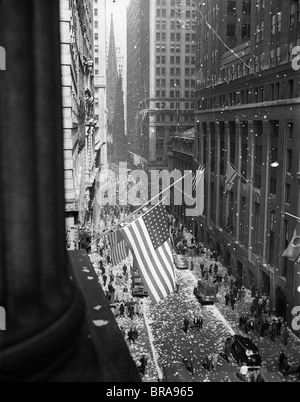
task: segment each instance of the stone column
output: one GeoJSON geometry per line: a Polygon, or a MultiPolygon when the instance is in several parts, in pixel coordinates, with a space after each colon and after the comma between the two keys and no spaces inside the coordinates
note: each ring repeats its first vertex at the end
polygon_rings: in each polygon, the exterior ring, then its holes
{"type": "Polygon", "coordinates": [[[65,249],[63,139],[62,120],[60,53],[59,22],[59,0],[32,1],[0,0],[0,31],[1,45],[5,47],[7,55],[7,70],[0,72],[0,262],[0,303],[7,311],[7,331],[0,333],[0,374],[7,378],[29,378],[45,368],[49,369],[71,349],[81,331],[84,314],[82,299],[70,279],[67,255],[65,249]]]}
{"type": "Polygon", "coordinates": [[[223,196],[220,192],[220,146],[221,148],[220,139],[220,125],[218,121],[216,124],[216,136],[215,140],[216,146],[216,152],[215,150],[216,156],[215,174],[216,180],[215,179],[216,192],[216,226],[220,228],[220,197],[224,197],[223,196]]]}
{"type": "MultiPolygon", "coordinates": [[[[236,219],[236,238],[240,243],[240,239],[241,211],[241,195],[242,179],[238,179],[237,194],[237,198],[236,219]]],[[[242,172],[242,130],[241,123],[240,121],[237,125],[236,135],[237,153],[236,159],[237,163],[236,167],[239,172],[242,172]]]]}
{"type": "MultiPolygon", "coordinates": [[[[251,186],[254,186],[254,178],[255,150],[254,121],[249,119],[248,124],[248,139],[249,137],[248,144],[249,151],[248,166],[248,173],[249,171],[248,177],[250,180],[251,186]]],[[[249,261],[252,261],[253,255],[252,246],[253,248],[253,230],[252,228],[253,224],[254,202],[254,190],[250,188],[250,193],[248,203],[249,201],[249,208],[247,208],[247,212],[249,212],[249,224],[248,229],[249,233],[248,246],[248,255],[249,261]]]]}

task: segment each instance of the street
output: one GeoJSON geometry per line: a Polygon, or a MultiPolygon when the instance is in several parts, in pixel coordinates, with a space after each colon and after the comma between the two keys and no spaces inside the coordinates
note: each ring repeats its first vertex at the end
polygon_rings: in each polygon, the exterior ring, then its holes
{"type": "MultiPolygon", "coordinates": [[[[154,306],[148,298],[144,299],[144,317],[135,316],[131,319],[127,316],[123,317],[118,316],[117,321],[120,328],[125,330],[128,347],[137,366],[143,355],[147,356],[148,363],[143,382],[156,382],[163,378],[164,367],[180,367],[184,358],[193,359],[194,375],[187,373],[191,382],[238,382],[242,381],[235,375],[241,370],[232,357],[230,364],[220,356],[216,370],[207,371],[203,366],[209,354],[214,353],[224,353],[225,339],[236,333],[245,336],[239,329],[239,317],[243,314],[249,314],[252,301],[251,292],[247,289],[245,301],[236,303],[234,312],[230,306],[225,306],[225,295],[228,288],[223,284],[220,288],[215,305],[202,306],[193,294],[193,290],[201,276],[200,263],[210,264],[210,260],[203,256],[193,257],[194,265],[194,270],[176,270],[177,281],[179,285],[179,293],[175,292],[166,299],[154,306]],[[191,326],[186,335],[183,329],[183,320],[187,315],[192,325],[194,314],[198,309],[204,321],[203,328],[199,331],[191,326]],[[139,335],[135,343],[128,342],[127,335],[130,328],[137,328],[139,335]]],[[[300,341],[295,337],[291,337],[286,349],[278,336],[275,343],[268,338],[254,339],[254,343],[258,346],[263,362],[263,367],[270,373],[276,373],[284,382],[293,382],[297,380],[295,375],[284,376],[278,368],[278,361],[281,350],[285,350],[290,366],[295,369],[299,366],[300,352],[300,341]]],[[[123,264],[120,264],[112,269],[116,276],[121,274],[123,264]]],[[[131,299],[131,278],[129,277],[127,298],[131,299]]],[[[219,270],[224,276],[226,269],[218,262],[219,270]]],[[[132,257],[125,262],[128,266],[132,264],[132,257]]]]}

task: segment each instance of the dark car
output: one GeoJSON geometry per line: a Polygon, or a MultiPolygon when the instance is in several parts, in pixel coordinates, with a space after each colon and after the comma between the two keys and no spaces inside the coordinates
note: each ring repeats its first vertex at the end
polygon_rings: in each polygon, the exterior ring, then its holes
{"type": "Polygon", "coordinates": [[[231,352],[236,361],[240,364],[245,363],[250,367],[260,367],[262,364],[262,360],[260,356],[259,351],[256,345],[248,338],[239,335],[235,335],[227,339],[231,345],[231,352]]]}

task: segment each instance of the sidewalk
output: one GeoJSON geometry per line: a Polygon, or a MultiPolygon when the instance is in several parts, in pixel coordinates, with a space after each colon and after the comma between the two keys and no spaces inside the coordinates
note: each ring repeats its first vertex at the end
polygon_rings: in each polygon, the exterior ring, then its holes
{"type": "MultiPolygon", "coordinates": [[[[292,375],[285,377],[278,368],[278,360],[281,351],[284,351],[288,358],[289,363],[293,369],[298,367],[300,362],[300,341],[290,330],[290,337],[287,348],[284,346],[278,335],[275,343],[268,338],[255,338],[254,342],[259,349],[263,360],[263,365],[267,370],[269,372],[274,372],[279,375],[283,382],[293,382],[297,381],[296,376],[292,375]]],[[[225,301],[225,294],[229,287],[225,287],[224,283],[219,289],[216,306],[229,324],[234,329],[235,333],[245,336],[245,333],[241,332],[239,328],[239,316],[246,314],[250,314],[250,309],[252,302],[251,291],[247,290],[246,299],[242,302],[237,302],[233,312],[231,306],[226,306],[225,301]]],[[[196,279],[201,279],[201,275],[200,264],[203,263],[209,266],[212,262],[204,256],[199,257],[199,256],[193,258],[194,262],[194,269],[193,274],[196,279]]],[[[222,274],[226,273],[227,269],[218,262],[219,270],[222,274]]]]}

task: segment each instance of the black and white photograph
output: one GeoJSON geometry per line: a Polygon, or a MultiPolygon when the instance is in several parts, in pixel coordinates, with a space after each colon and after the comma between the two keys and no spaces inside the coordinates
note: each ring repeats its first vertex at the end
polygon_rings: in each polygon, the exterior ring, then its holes
{"type": "Polygon", "coordinates": [[[205,390],[198,383],[300,383],[300,0],[0,0],[0,383],[101,383],[100,399],[124,397],[134,400],[157,397],[200,398],[205,390]]]}

